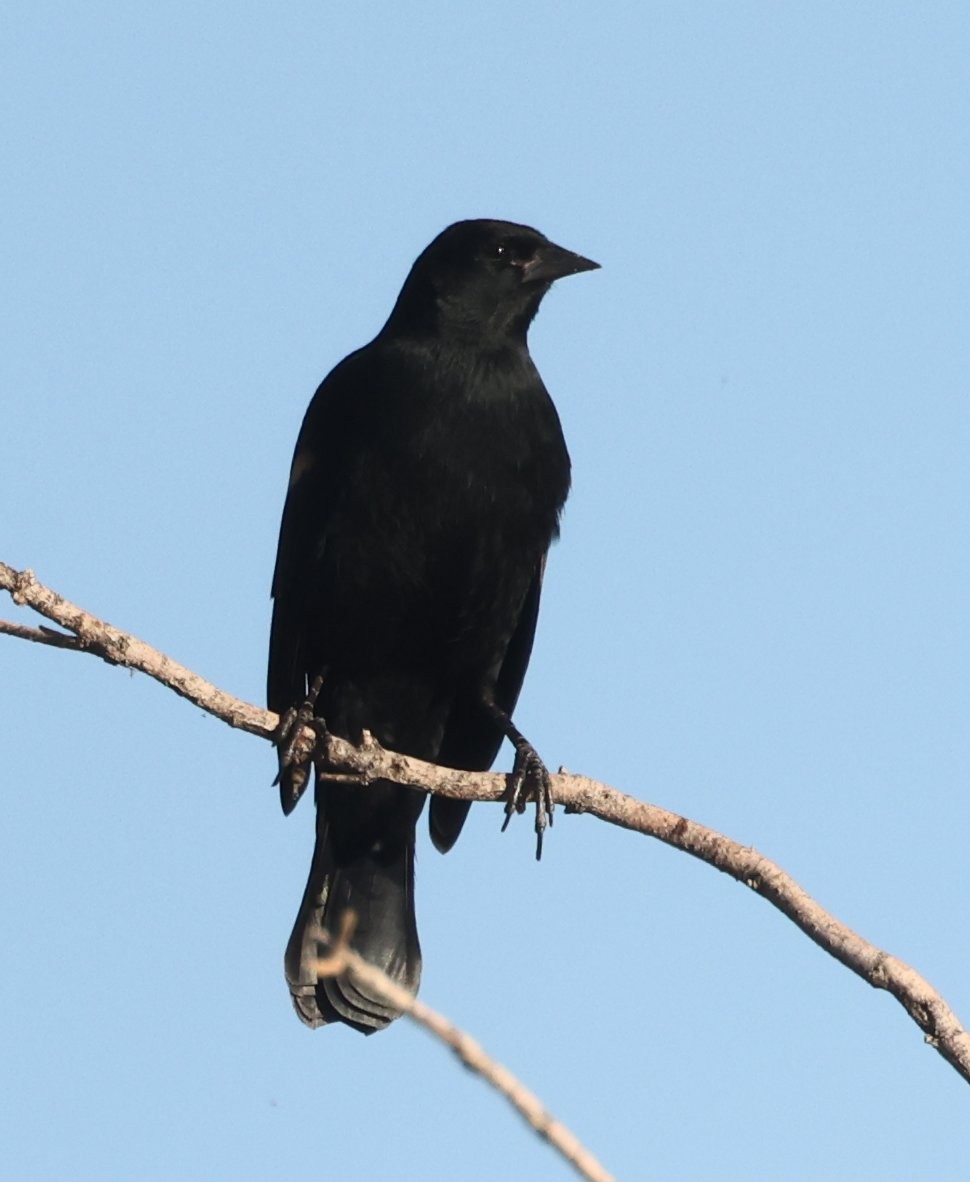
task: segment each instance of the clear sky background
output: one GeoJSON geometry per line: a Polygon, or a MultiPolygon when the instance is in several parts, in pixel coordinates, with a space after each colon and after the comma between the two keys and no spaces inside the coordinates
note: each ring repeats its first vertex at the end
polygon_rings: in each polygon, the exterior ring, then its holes
{"type": "MultiPolygon", "coordinates": [[[[965,3],[514,3],[70,4],[10,4],[0,34],[2,333],[0,356],[0,556],[248,700],[262,702],[272,562],[290,455],[306,402],[329,367],[380,328],[414,257],[447,222],[476,215],[525,221],[604,266],[554,288],[531,333],[533,353],[560,410],[575,465],[574,489],[548,572],[538,640],[517,719],[546,758],[709,824],[775,859],[839,917],[922,972],[970,1020],[968,917],[970,378],[970,10],[965,3]]],[[[290,1009],[281,956],[305,883],[313,831],[309,802],[283,820],[269,747],[208,717],[150,681],[87,658],[0,638],[3,806],[0,846],[0,1175],[26,1180],[562,1179],[569,1171],[491,1092],[405,1021],[375,1037],[302,1027],[290,1009]]],[[[417,892],[425,971],[422,992],[525,1080],[622,1179],[966,1179],[970,1150],[970,1093],[890,997],[867,988],[755,895],[693,859],[591,819],[560,816],[539,866],[528,819],[501,837],[499,808],[478,804],[455,852],[442,859],[421,832],[417,892]]]]}

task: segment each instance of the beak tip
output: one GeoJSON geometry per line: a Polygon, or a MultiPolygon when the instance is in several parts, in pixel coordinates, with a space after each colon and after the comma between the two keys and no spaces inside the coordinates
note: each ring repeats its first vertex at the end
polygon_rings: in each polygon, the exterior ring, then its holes
{"type": "Polygon", "coordinates": [[[587,271],[599,269],[601,265],[592,260],[554,244],[550,244],[523,268],[523,273],[531,280],[550,282],[587,271]]]}

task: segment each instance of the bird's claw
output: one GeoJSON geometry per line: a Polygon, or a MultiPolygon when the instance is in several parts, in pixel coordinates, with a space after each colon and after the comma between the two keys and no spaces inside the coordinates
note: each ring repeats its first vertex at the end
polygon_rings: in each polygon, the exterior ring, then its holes
{"type": "Polygon", "coordinates": [[[312,729],[318,740],[326,736],[327,732],[324,720],[315,716],[314,711],[322,684],[322,677],[317,677],[311,686],[305,700],[297,707],[290,707],[281,717],[275,740],[278,751],[280,774],[291,766],[305,762],[305,758],[298,758],[301,733],[304,728],[312,729]]]}
{"type": "Polygon", "coordinates": [[[552,825],[554,814],[554,800],[552,792],[550,774],[535,749],[529,743],[523,743],[516,751],[512,772],[509,778],[509,791],[505,806],[505,818],[502,828],[503,833],[508,825],[513,813],[523,813],[530,798],[534,799],[536,807],[535,825],[537,861],[541,858],[545,830],[552,825]]]}

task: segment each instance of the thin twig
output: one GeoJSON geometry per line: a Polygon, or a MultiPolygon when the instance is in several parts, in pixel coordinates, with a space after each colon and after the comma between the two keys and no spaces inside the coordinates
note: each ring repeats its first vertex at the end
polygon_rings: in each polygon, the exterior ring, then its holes
{"type": "Polygon", "coordinates": [[[335,938],[318,928],[313,935],[330,948],[329,955],[316,961],[317,978],[340,976],[345,973],[371,996],[376,995],[423,1027],[452,1050],[465,1066],[480,1076],[503,1096],[541,1138],[569,1162],[587,1182],[614,1182],[613,1177],[568,1128],[548,1111],[537,1097],[505,1067],[490,1056],[474,1039],[351,950],[349,946],[356,918],[351,910],[341,915],[339,935],[335,938]]]}
{"type": "Polygon", "coordinates": [[[36,628],[8,621],[0,620],[0,633],[35,642],[61,648],[77,650],[83,650],[85,646],[76,636],[70,635],[42,626],[36,628]]]}
{"type": "MultiPolygon", "coordinates": [[[[822,948],[873,987],[886,990],[902,1004],[932,1046],[970,1083],[970,1035],[938,991],[913,968],[867,941],[827,912],[788,874],[757,851],[675,813],[641,801],[586,777],[561,773],[550,777],[554,799],[569,813],[588,813],[605,821],[664,842],[721,870],[768,900],[822,948]]],[[[143,671],[230,725],[268,739],[274,736],[279,716],[232,697],[141,641],[97,619],[39,583],[30,571],[18,571],[0,562],[0,589],[8,589],[17,603],[28,605],[83,640],[83,649],[109,661],[143,671]]],[[[302,733],[299,758],[313,757],[338,774],[359,778],[363,785],[379,778],[458,800],[499,801],[506,795],[507,777],[501,774],[460,772],[385,750],[367,734],[360,748],[328,733],[318,740],[308,727],[302,733]]]]}

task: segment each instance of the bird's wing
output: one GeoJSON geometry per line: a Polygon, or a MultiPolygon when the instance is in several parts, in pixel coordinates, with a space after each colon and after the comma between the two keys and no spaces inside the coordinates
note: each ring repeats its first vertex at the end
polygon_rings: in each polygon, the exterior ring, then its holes
{"type": "Polygon", "coordinates": [[[305,446],[298,444],[292,464],[290,481],[282,518],[272,589],[274,604],[270,643],[267,685],[267,704],[270,709],[281,714],[305,698],[307,669],[302,654],[308,586],[312,562],[319,546],[327,510],[313,494],[320,482],[311,478],[310,470],[316,461],[305,446]]]}
{"type": "MultiPolygon", "coordinates": [[[[341,486],[346,482],[348,457],[355,451],[355,428],[351,411],[362,366],[353,353],[324,380],[307,409],[295,449],[281,525],[272,588],[274,605],[270,639],[267,684],[267,707],[281,715],[306,700],[308,681],[325,671],[311,668],[311,610],[326,612],[320,601],[320,573],[338,505],[341,486]]],[[[306,769],[284,769],[280,775],[281,803],[286,814],[295,806],[308,780],[306,769]]],[[[316,626],[317,644],[321,627],[316,626]]]]}
{"type": "MultiPolygon", "coordinates": [[[[475,701],[460,700],[456,702],[448,721],[438,757],[438,763],[467,770],[486,770],[495,759],[503,739],[502,733],[475,701]]],[[[513,713],[532,652],[538,614],[546,559],[544,555],[534,574],[523,602],[495,684],[494,701],[509,717],[513,713]]],[[[429,813],[430,834],[435,847],[441,852],[447,852],[457,840],[470,807],[470,802],[442,797],[432,797],[429,813]]]]}
{"type": "Polygon", "coordinates": [[[543,555],[537,567],[522,605],[519,617],[498,676],[494,695],[496,704],[509,716],[513,714],[532,652],[538,616],[542,585],[547,555],[543,555]]]}
{"type": "Polygon", "coordinates": [[[268,707],[279,714],[305,700],[308,678],[321,671],[309,669],[306,648],[310,599],[320,591],[315,582],[323,564],[327,541],[338,506],[341,489],[348,480],[348,465],[358,445],[362,419],[355,409],[367,388],[372,366],[367,349],[350,354],[322,381],[306,411],[294,452],[281,524],[272,588],[274,610],[271,631],[267,688],[268,707]]]}
{"type": "MultiPolygon", "coordinates": [[[[308,669],[305,647],[308,599],[313,564],[325,542],[326,507],[319,495],[321,482],[313,478],[312,468],[320,462],[303,443],[304,429],[294,455],[289,485],[283,513],[272,587],[273,604],[267,679],[267,703],[269,708],[282,716],[306,698],[308,669]]],[[[307,768],[284,768],[281,760],[280,790],[282,810],[288,814],[295,806],[308,782],[307,768]]]]}

